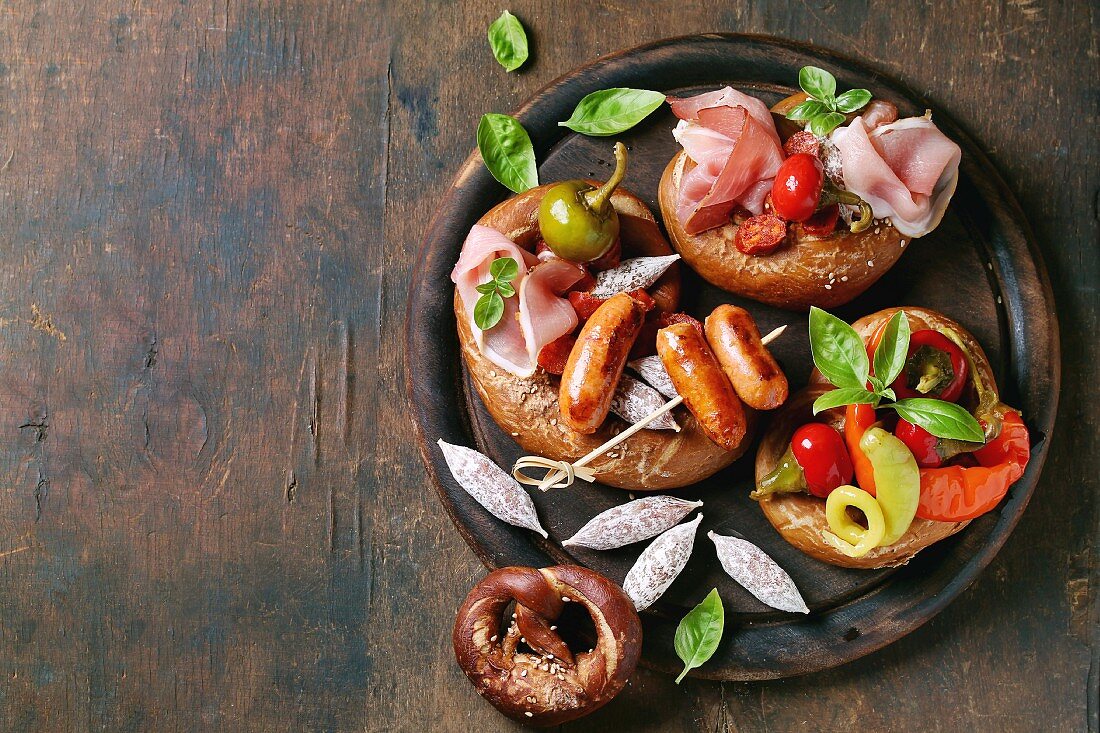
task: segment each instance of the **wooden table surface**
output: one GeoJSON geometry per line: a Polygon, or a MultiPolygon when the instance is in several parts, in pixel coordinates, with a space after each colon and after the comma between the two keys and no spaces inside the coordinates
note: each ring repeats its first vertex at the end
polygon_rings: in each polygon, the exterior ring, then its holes
{"type": "Polygon", "coordinates": [[[454,531],[428,485],[412,435],[402,376],[402,325],[409,278],[424,226],[455,170],[473,147],[476,121],[486,111],[508,111],[549,80],[602,54],[666,36],[707,31],[758,32],[809,41],[865,60],[928,96],[982,142],[1020,200],[1035,229],[1055,290],[1063,337],[1063,404],[1043,480],[1016,533],[974,586],[925,627],[883,651],[825,674],[764,684],[683,683],[640,669],[618,701],[568,730],[725,731],[836,730],[1097,730],[1098,625],[1097,374],[1098,279],[1097,8],[1090,2],[925,3],[875,2],[525,2],[510,6],[533,35],[533,59],[520,73],[507,75],[492,61],[484,31],[503,6],[489,2],[242,2],[238,0],[21,0],[0,5],[0,637],[0,729],[11,731],[503,730],[512,727],[476,695],[454,663],[449,638],[455,608],[484,570],[454,531]]]}

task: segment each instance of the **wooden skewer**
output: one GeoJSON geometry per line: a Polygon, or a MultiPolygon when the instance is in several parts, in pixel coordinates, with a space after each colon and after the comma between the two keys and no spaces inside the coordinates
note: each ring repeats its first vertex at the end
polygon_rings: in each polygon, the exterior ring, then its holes
{"type": "MultiPolygon", "coordinates": [[[[683,397],[679,395],[571,464],[565,461],[555,461],[539,456],[526,456],[521,458],[514,464],[512,473],[515,479],[521,483],[536,486],[543,491],[553,488],[565,488],[572,484],[576,478],[591,482],[595,480],[594,470],[585,468],[590,462],[641,430],[654,420],[683,403],[683,397]],[[524,468],[533,468],[548,469],[547,473],[540,481],[523,473],[524,468]]],[[[783,325],[770,332],[760,340],[765,346],[778,338],[785,330],[787,326],[783,325]]]]}

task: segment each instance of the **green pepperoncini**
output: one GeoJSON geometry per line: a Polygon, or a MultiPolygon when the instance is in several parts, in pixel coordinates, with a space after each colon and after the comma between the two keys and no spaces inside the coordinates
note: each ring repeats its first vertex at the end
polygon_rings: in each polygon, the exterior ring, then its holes
{"type": "Polygon", "coordinates": [[[582,180],[567,181],[556,185],[547,192],[540,205],[538,218],[542,238],[554,254],[566,260],[582,263],[598,259],[611,249],[619,236],[619,222],[617,214],[610,201],[611,195],[625,175],[627,156],[625,145],[617,142],[614,148],[616,163],[615,170],[605,184],[597,188],[582,180]]]}

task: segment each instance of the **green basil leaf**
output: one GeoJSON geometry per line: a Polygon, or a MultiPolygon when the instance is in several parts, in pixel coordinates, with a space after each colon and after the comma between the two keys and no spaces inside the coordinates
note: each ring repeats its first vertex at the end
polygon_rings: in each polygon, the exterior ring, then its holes
{"type": "Polygon", "coordinates": [[[897,401],[896,393],[890,388],[886,388],[880,392],[880,396],[887,399],[893,401],[897,401]]]}
{"type": "Polygon", "coordinates": [[[814,362],[820,372],[836,387],[849,387],[857,389],[865,389],[869,370],[869,364],[863,340],[850,325],[821,309],[811,306],[809,318],[809,337],[814,362]]]}
{"type": "Polygon", "coordinates": [[[876,376],[880,377],[884,386],[877,390],[882,393],[884,387],[894,382],[904,367],[907,356],[910,337],[910,329],[905,311],[898,310],[891,318],[883,332],[882,338],[874,353],[873,366],[873,371],[876,376]]]}
{"type": "Polygon", "coordinates": [[[490,274],[494,279],[503,283],[511,282],[518,274],[519,270],[517,261],[512,257],[501,257],[494,260],[490,265],[490,274]]]}
{"type": "Polygon", "coordinates": [[[895,409],[902,418],[923,428],[936,437],[976,442],[985,442],[984,433],[978,421],[964,408],[956,404],[929,398],[907,398],[885,406],[895,409]]]}
{"type": "Polygon", "coordinates": [[[625,88],[611,88],[594,92],[586,96],[580,101],[569,119],[558,124],[583,134],[593,136],[608,136],[620,133],[631,128],[663,104],[666,95],[654,91],[625,88]]]}
{"type": "Polygon", "coordinates": [[[700,666],[711,658],[720,643],[724,627],[724,608],[716,587],[693,609],[680,621],[674,636],[674,647],[678,656],[686,664],[676,681],[678,685],[689,671],[700,666]]]}
{"type": "Polygon", "coordinates": [[[488,39],[495,58],[505,70],[510,72],[519,68],[528,58],[528,41],[524,29],[517,17],[506,10],[490,25],[488,32],[488,39]]]}
{"type": "Polygon", "coordinates": [[[818,67],[812,66],[804,66],[799,73],[799,86],[809,95],[821,101],[825,101],[835,94],[836,86],[836,79],[832,74],[818,67]]]}
{"type": "Polygon", "coordinates": [[[475,326],[483,330],[487,330],[497,325],[503,316],[504,308],[504,301],[500,294],[496,292],[483,295],[475,304],[474,315],[475,326]]]}
{"type": "Polygon", "coordinates": [[[482,117],[477,130],[477,144],[486,166],[495,179],[514,192],[521,193],[538,185],[538,177],[533,146],[528,133],[516,119],[505,114],[489,113],[482,117]]]}
{"type": "Polygon", "coordinates": [[[810,122],[809,130],[815,134],[822,137],[826,136],[831,132],[845,120],[845,115],[835,112],[827,112],[829,113],[813,118],[810,122]]]}
{"type": "Polygon", "coordinates": [[[795,107],[786,114],[786,118],[796,121],[804,121],[809,120],[828,111],[826,107],[821,101],[810,99],[801,103],[795,107]]]}
{"type": "Polygon", "coordinates": [[[831,390],[818,397],[813,404],[813,412],[815,416],[822,411],[833,408],[853,404],[868,404],[877,405],[879,398],[875,393],[862,389],[848,387],[831,390]]]}
{"type": "Polygon", "coordinates": [[[845,113],[855,112],[863,107],[871,100],[872,96],[868,90],[864,89],[851,89],[841,94],[836,97],[836,105],[837,111],[845,113]]]}
{"type": "Polygon", "coordinates": [[[874,375],[869,375],[868,380],[872,387],[872,391],[876,394],[881,394],[884,390],[886,386],[881,379],[874,375]]]}
{"type": "Polygon", "coordinates": [[[490,280],[490,281],[477,285],[475,289],[482,294],[489,294],[497,291],[498,285],[495,280],[490,280]]]}
{"type": "Polygon", "coordinates": [[[496,281],[497,290],[501,295],[505,299],[513,297],[516,293],[515,289],[510,282],[504,281],[496,281]]]}

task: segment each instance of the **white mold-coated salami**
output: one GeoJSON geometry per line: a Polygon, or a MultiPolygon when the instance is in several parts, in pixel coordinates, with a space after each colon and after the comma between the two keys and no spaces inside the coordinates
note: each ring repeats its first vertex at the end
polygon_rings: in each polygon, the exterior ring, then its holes
{"type": "Polygon", "coordinates": [[[643,381],[654,388],[667,398],[672,399],[679,395],[659,356],[653,355],[640,358],[629,362],[627,366],[641,377],[643,381]]]}
{"type": "Polygon", "coordinates": [[[764,604],[780,610],[797,613],[808,613],[809,609],[791,577],[761,549],[746,540],[717,534],[712,531],[707,536],[715,543],[718,557],[723,568],[731,577],[764,604]]]}
{"type": "MultiPolygon", "coordinates": [[[[637,422],[650,415],[665,403],[660,393],[652,387],[624,373],[621,377],[611,402],[611,412],[632,424],[637,422]]],[[[646,429],[679,431],[679,427],[671,413],[664,413],[646,425],[646,429]]]]}
{"type": "Polygon", "coordinates": [[[598,550],[609,550],[651,538],[673,527],[693,510],[704,505],[701,501],[689,501],[675,497],[662,495],[642,498],[604,511],[592,519],[562,544],[566,546],[575,546],[598,550]]]}
{"type": "Polygon", "coordinates": [[[622,261],[617,267],[598,273],[591,295],[598,298],[608,298],[622,292],[628,292],[639,289],[645,289],[654,284],[673,263],[680,259],[680,254],[662,256],[633,258],[622,261]]]}
{"type": "Polygon", "coordinates": [[[658,537],[643,551],[623,582],[623,589],[633,602],[638,611],[645,610],[661,597],[683,569],[691,556],[696,531],[704,515],[700,514],[694,520],[674,527],[658,537]]]}
{"type": "Polygon", "coordinates": [[[454,478],[464,490],[496,518],[513,525],[533,530],[545,538],[549,535],[539,522],[536,510],[532,499],[513,478],[480,452],[461,446],[449,444],[439,438],[438,443],[454,478]]]}

